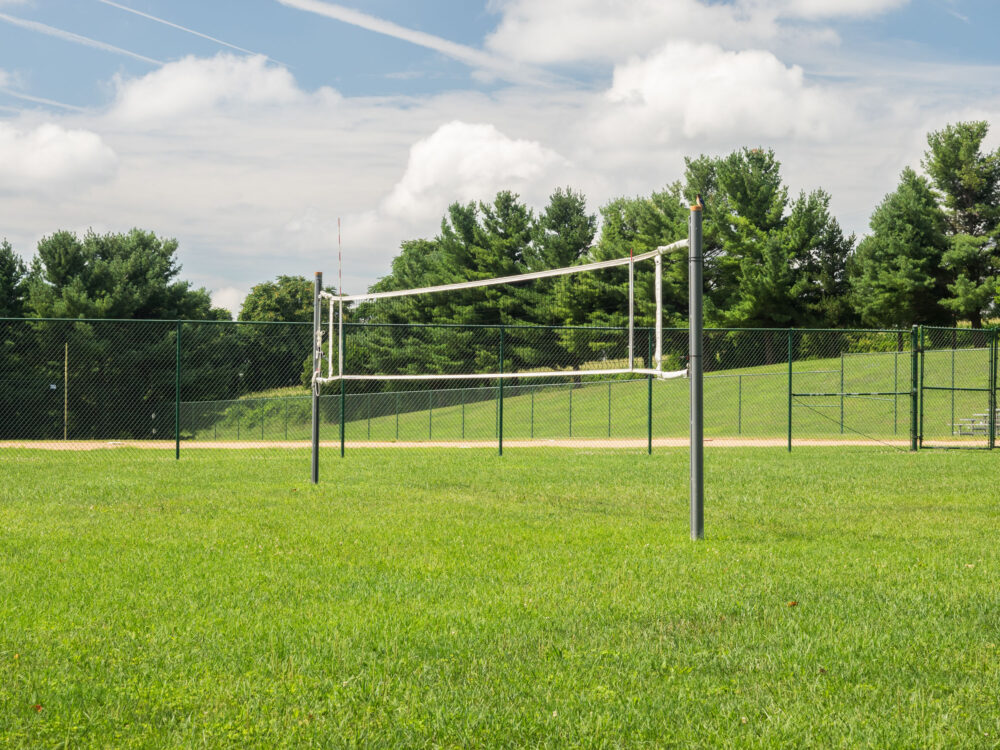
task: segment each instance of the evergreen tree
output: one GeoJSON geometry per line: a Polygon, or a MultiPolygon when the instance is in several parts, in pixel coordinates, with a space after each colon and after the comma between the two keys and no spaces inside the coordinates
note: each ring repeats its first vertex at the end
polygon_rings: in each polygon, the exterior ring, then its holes
{"type": "Polygon", "coordinates": [[[20,317],[24,313],[26,267],[20,256],[16,254],[8,241],[5,239],[0,242],[0,317],[20,317]]]}
{"type": "Polygon", "coordinates": [[[942,257],[942,263],[951,273],[952,278],[941,304],[961,319],[969,320],[974,328],[981,328],[983,316],[994,303],[1000,277],[1000,251],[997,244],[1000,231],[1000,150],[983,154],[982,145],[989,128],[987,121],[957,123],[928,135],[929,148],[922,163],[936,188],[943,197],[943,207],[948,227],[949,247],[942,257]]]}
{"type": "Polygon", "coordinates": [[[99,235],[89,231],[81,241],[75,234],[63,231],[44,238],[39,242],[28,280],[28,309],[34,315],[40,317],[174,319],[229,319],[228,311],[212,308],[208,292],[203,289],[192,289],[190,283],[176,280],[181,268],[176,259],[177,241],[158,238],[154,233],[135,229],[127,233],[99,235]]]}
{"type": "Polygon", "coordinates": [[[914,324],[946,324],[952,322],[952,316],[938,303],[946,294],[947,274],[941,267],[942,259],[949,246],[947,235],[947,221],[927,180],[909,168],[903,171],[899,188],[885,198],[872,215],[870,223],[872,234],[861,242],[852,263],[851,278],[854,305],[864,323],[873,326],[905,327],[914,324]]]}

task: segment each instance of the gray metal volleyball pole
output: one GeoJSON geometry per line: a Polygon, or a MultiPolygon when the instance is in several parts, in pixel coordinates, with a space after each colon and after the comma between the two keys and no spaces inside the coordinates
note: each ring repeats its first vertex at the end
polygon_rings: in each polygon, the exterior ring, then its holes
{"type": "Polygon", "coordinates": [[[692,541],[704,539],[704,495],[703,450],[703,280],[702,202],[699,195],[697,203],[690,207],[689,236],[689,361],[688,365],[690,384],[690,533],[692,541]]]}
{"type": "Polygon", "coordinates": [[[319,401],[319,385],[315,379],[321,376],[322,362],[322,324],[321,305],[322,273],[316,271],[314,287],[314,315],[312,369],[313,374],[312,391],[312,457],[311,478],[312,484],[317,484],[319,476],[319,440],[320,424],[319,401]]]}

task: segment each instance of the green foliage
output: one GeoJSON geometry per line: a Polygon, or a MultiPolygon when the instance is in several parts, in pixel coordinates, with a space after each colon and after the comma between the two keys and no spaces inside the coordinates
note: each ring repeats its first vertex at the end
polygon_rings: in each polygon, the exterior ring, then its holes
{"type": "MultiPolygon", "coordinates": [[[[840,326],[854,322],[847,300],[847,263],[854,246],[854,236],[846,237],[829,209],[830,195],[821,190],[801,194],[791,204],[780,173],[780,164],[772,150],[745,148],[720,158],[704,156],[686,160],[685,186],[680,192],[690,203],[700,194],[705,205],[704,244],[705,250],[706,318],[721,325],[741,327],[840,326]]],[[[682,299],[686,310],[686,289],[682,299]]]]}
{"type": "Polygon", "coordinates": [[[16,254],[8,241],[5,239],[0,242],[0,317],[20,317],[24,312],[25,282],[27,270],[23,260],[16,254]]]}
{"type": "Polygon", "coordinates": [[[175,280],[181,270],[176,260],[177,241],[158,238],[154,233],[135,229],[127,233],[99,235],[89,231],[81,241],[74,233],[62,231],[41,239],[28,281],[28,310],[33,316],[67,318],[220,319],[229,319],[229,312],[211,307],[208,291],[192,288],[188,282],[175,280]]]}
{"type": "Polygon", "coordinates": [[[940,302],[959,319],[970,321],[974,328],[981,328],[983,316],[989,313],[997,294],[1000,275],[1000,250],[997,243],[1000,230],[1000,150],[983,154],[982,144],[988,132],[988,122],[958,122],[928,136],[929,149],[922,164],[943,198],[943,208],[947,218],[950,247],[941,260],[950,273],[948,292],[940,302]]]}
{"type": "MultiPolygon", "coordinates": [[[[312,349],[297,330],[282,328],[273,330],[268,326],[247,326],[240,342],[246,359],[269,387],[289,386],[297,383],[306,384],[311,382],[312,349]]],[[[313,298],[314,284],[304,277],[280,275],[276,280],[259,283],[250,290],[241,307],[239,320],[245,322],[296,322],[311,323],[313,319],[313,298]]]]}
{"type": "Polygon", "coordinates": [[[983,120],[949,125],[942,130],[930,133],[927,138],[929,147],[922,164],[934,185],[942,193],[944,208],[948,217],[951,233],[980,237],[994,232],[1000,219],[1000,150],[983,154],[982,144],[989,131],[989,124],[983,120]]]}
{"type": "Polygon", "coordinates": [[[275,281],[262,282],[252,287],[242,303],[238,319],[242,321],[295,322],[311,322],[313,317],[313,283],[304,277],[280,275],[275,281]]]}
{"type": "Polygon", "coordinates": [[[943,324],[951,322],[951,315],[938,303],[946,295],[948,278],[942,264],[948,245],[946,217],[939,207],[928,181],[909,168],[903,171],[899,187],[877,207],[871,218],[872,234],[861,242],[852,264],[852,287],[854,304],[864,322],[869,325],[903,327],[913,324],[943,324]]]}

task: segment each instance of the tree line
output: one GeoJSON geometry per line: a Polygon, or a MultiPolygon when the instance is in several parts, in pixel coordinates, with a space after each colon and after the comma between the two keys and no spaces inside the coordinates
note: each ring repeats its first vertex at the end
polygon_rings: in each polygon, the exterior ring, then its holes
{"type": "MultiPolygon", "coordinates": [[[[588,212],[584,196],[570,188],[558,188],[537,215],[510,191],[500,191],[491,202],[452,203],[434,237],[404,241],[387,275],[372,285],[369,291],[388,291],[527,272],[636,254],[685,237],[688,207],[699,194],[704,202],[706,323],[729,327],[904,327],[914,324],[964,324],[979,327],[996,312],[1000,263],[1000,151],[983,150],[990,125],[982,121],[958,123],[928,134],[921,174],[908,166],[898,185],[872,212],[869,235],[860,241],[844,232],[830,210],[830,195],[821,188],[791,196],[774,151],[747,147],[721,157],[686,158],[683,178],[648,196],[614,199],[594,213],[588,212]]],[[[228,312],[211,306],[209,294],[178,278],[177,242],[137,229],[121,234],[57,232],[41,240],[30,266],[24,263],[5,239],[0,244],[0,317],[227,319],[228,312]]],[[[625,270],[570,283],[547,282],[504,294],[455,295],[401,302],[393,308],[362,307],[353,313],[356,319],[479,324],[620,325],[625,270]]],[[[286,276],[256,285],[241,305],[239,320],[311,320],[310,280],[286,276]]],[[[687,287],[685,264],[673,264],[665,275],[663,292],[668,324],[685,324],[687,287]]],[[[650,322],[649,293],[637,313],[643,322],[650,322]]],[[[652,281],[644,276],[636,281],[648,288],[652,281]]]]}
{"type": "MultiPolygon", "coordinates": [[[[995,316],[1000,274],[1000,152],[985,149],[988,122],[959,122],[929,134],[920,172],[909,166],[871,216],[869,234],[860,241],[845,232],[830,211],[831,195],[819,188],[792,196],[773,150],[743,147],[727,155],[685,158],[683,178],[648,196],[617,198],[591,213],[583,195],[569,187],[555,190],[544,207],[535,213],[514,193],[502,190],[490,201],[451,204],[434,236],[404,241],[387,274],[369,287],[374,293],[523,273],[638,254],[686,237],[689,206],[699,194],[704,202],[706,324],[732,328],[798,328],[907,327],[914,323],[981,327],[995,316]]],[[[628,271],[620,267],[599,272],[554,278],[514,286],[364,303],[349,309],[347,322],[371,324],[349,353],[354,371],[465,372],[468,368],[566,366],[624,356],[620,331],[627,321],[628,271]],[[552,326],[552,331],[521,332],[507,343],[503,362],[498,362],[497,343],[481,326],[552,326]],[[419,332],[399,325],[412,323],[440,325],[419,332]]],[[[0,243],[0,317],[231,320],[230,312],[212,306],[208,292],[180,279],[176,241],[137,229],[121,234],[57,232],[40,240],[31,263],[26,265],[5,240],[0,243]]],[[[253,371],[261,388],[307,381],[308,344],[265,328],[245,328],[242,335],[226,331],[204,336],[205,352],[196,362],[236,361],[233,371],[253,371]]],[[[238,314],[239,321],[312,321],[312,281],[298,276],[283,276],[253,286],[238,314]]],[[[668,262],[663,278],[664,324],[686,326],[687,265],[668,262]]],[[[652,326],[655,294],[652,263],[636,267],[636,324],[652,326]]],[[[107,369],[114,346],[94,327],[89,340],[95,354],[104,351],[107,369]]],[[[147,344],[157,360],[169,358],[169,333],[147,344]]],[[[18,348],[6,333],[0,375],[13,372],[9,353],[18,348]]],[[[219,399],[238,386],[228,383],[197,395],[219,399]]]]}

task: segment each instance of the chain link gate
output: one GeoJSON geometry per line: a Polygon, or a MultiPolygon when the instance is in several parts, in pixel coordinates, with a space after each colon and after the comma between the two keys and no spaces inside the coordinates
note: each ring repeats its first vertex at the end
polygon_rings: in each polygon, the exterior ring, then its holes
{"type": "Polygon", "coordinates": [[[997,377],[998,333],[996,329],[964,329],[921,327],[919,333],[919,404],[918,427],[920,448],[963,448],[991,450],[995,447],[998,420],[997,405],[997,377]]]}

